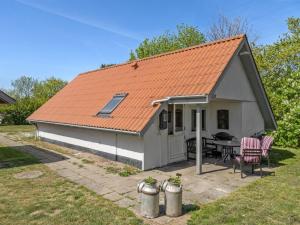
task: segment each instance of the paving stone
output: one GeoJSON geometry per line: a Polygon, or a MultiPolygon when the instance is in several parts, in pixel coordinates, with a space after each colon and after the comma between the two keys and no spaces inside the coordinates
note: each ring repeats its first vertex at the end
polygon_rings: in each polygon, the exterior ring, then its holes
{"type": "Polygon", "coordinates": [[[131,199],[139,200],[140,198],[140,194],[135,190],[136,191],[132,191],[125,194],[123,195],[131,199]]]}
{"type": "Polygon", "coordinates": [[[135,201],[127,198],[123,198],[123,199],[116,201],[115,203],[121,207],[125,207],[126,208],[136,205],[138,203],[135,201]]]}
{"type": "Polygon", "coordinates": [[[92,182],[91,180],[81,176],[76,176],[81,178],[74,178],[76,182],[77,183],[81,185],[86,186],[92,182]]]}
{"type": "Polygon", "coordinates": [[[133,189],[132,187],[128,187],[126,184],[126,183],[124,184],[110,187],[114,190],[114,191],[122,195],[126,193],[128,193],[132,191],[133,189]]]}
{"type": "Polygon", "coordinates": [[[110,200],[114,202],[119,200],[125,197],[123,197],[123,196],[115,192],[113,192],[103,195],[103,197],[110,200]]]}
{"type": "Polygon", "coordinates": [[[76,173],[71,170],[67,169],[63,168],[65,169],[61,169],[56,171],[59,175],[69,179],[73,181],[76,181],[81,179],[82,177],[80,176],[76,173]]]}
{"type": "Polygon", "coordinates": [[[101,188],[97,183],[96,183],[91,180],[90,181],[85,183],[84,186],[89,189],[95,192],[97,192],[95,191],[101,188]]]}
{"type": "Polygon", "coordinates": [[[99,187],[98,185],[97,189],[93,190],[98,194],[100,195],[104,195],[114,192],[112,190],[105,187],[99,187]]]}

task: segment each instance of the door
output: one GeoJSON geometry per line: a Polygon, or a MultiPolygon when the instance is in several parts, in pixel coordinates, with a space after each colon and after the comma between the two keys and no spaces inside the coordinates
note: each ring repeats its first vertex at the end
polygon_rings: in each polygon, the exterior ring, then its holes
{"type": "Polygon", "coordinates": [[[182,105],[169,105],[168,108],[168,147],[169,163],[171,163],[186,160],[186,150],[184,134],[184,106],[182,105]]]}

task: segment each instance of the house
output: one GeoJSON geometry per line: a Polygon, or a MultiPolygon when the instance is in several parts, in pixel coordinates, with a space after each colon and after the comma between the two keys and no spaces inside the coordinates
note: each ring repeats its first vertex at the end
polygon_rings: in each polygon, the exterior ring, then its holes
{"type": "Polygon", "coordinates": [[[15,99],[14,99],[2,91],[0,89],[0,105],[3,104],[11,104],[15,103],[15,99]]]}
{"type": "Polygon", "coordinates": [[[187,159],[185,140],[192,137],[197,137],[197,147],[198,157],[202,157],[201,150],[200,137],[209,137],[216,132],[225,131],[239,138],[250,135],[263,130],[272,130],[276,128],[276,123],[262,83],[255,64],[246,36],[241,35],[233,37],[151,57],[80,74],[52,98],[30,116],[27,120],[36,125],[37,129],[37,134],[41,139],[79,149],[88,150],[111,159],[131,164],[144,170],[162,166],[187,159]]]}
{"type": "MultiPolygon", "coordinates": [[[[4,92],[0,90],[0,107],[4,105],[11,104],[15,103],[17,101],[11,97],[4,92]]],[[[3,115],[4,114],[0,113],[0,124],[2,123],[3,119],[3,115]]]]}

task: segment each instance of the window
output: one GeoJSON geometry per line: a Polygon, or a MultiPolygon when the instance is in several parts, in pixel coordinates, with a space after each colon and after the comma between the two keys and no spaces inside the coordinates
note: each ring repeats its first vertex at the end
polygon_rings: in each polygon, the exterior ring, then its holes
{"type": "Polygon", "coordinates": [[[178,131],[182,131],[183,129],[183,105],[175,105],[175,129],[176,133],[178,131]]]}
{"type": "Polygon", "coordinates": [[[160,130],[163,130],[167,128],[168,119],[167,116],[168,115],[166,110],[162,110],[162,111],[159,115],[159,126],[160,130]]]}
{"type": "Polygon", "coordinates": [[[196,116],[197,110],[193,110],[195,109],[191,110],[191,123],[192,121],[191,127],[191,131],[196,131],[196,116]]]}
{"type": "Polygon", "coordinates": [[[113,112],[113,111],[121,102],[127,95],[127,93],[119,93],[115,95],[114,95],[112,99],[103,107],[97,115],[100,116],[104,116],[102,117],[109,116],[109,114],[113,112]]]}
{"type": "Polygon", "coordinates": [[[202,122],[201,120],[202,124],[201,122],[202,127],[202,130],[205,131],[206,129],[206,110],[202,110],[202,115],[201,113],[202,117],[201,116],[202,122]]]}
{"type": "Polygon", "coordinates": [[[217,113],[217,121],[218,129],[229,129],[229,110],[218,110],[217,113]]]}
{"type": "Polygon", "coordinates": [[[171,134],[169,135],[173,134],[173,105],[169,104],[171,105],[168,105],[168,134],[171,134]]]}
{"type": "MultiPolygon", "coordinates": [[[[196,131],[196,116],[197,110],[194,110],[194,108],[191,112],[191,119],[192,123],[191,126],[191,131],[196,131]]],[[[202,111],[201,116],[201,122],[202,130],[205,131],[206,129],[206,110],[202,110],[201,113],[202,111]]]]}

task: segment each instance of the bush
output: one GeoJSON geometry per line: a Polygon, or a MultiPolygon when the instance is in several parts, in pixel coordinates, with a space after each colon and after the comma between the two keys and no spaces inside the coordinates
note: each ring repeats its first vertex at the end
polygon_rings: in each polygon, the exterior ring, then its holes
{"type": "Polygon", "coordinates": [[[16,102],[15,104],[4,106],[0,108],[0,114],[2,115],[2,119],[1,124],[10,125],[18,125],[29,124],[27,123],[26,118],[30,115],[40,106],[36,100],[30,98],[26,98],[16,102]]]}
{"type": "Polygon", "coordinates": [[[282,146],[286,146],[299,147],[300,145],[300,105],[299,105],[295,107],[292,107],[289,113],[285,114],[281,120],[278,120],[278,128],[276,132],[274,132],[273,137],[274,135],[276,145],[282,146]]]}

